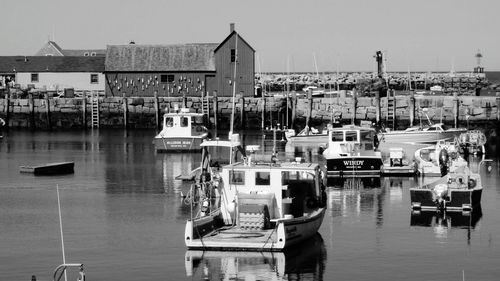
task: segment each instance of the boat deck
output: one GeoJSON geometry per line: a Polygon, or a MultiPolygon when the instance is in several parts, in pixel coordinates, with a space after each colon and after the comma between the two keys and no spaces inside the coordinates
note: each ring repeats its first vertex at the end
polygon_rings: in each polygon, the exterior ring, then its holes
{"type": "MultiPolygon", "coordinates": [[[[276,228],[268,229],[263,229],[241,228],[237,226],[233,227],[224,227],[213,231],[205,235],[200,239],[194,239],[187,247],[191,249],[204,249],[232,251],[233,250],[248,250],[252,251],[271,250],[276,247],[275,245],[277,238],[276,228]]],[[[282,249],[276,248],[277,251],[282,249]]]]}

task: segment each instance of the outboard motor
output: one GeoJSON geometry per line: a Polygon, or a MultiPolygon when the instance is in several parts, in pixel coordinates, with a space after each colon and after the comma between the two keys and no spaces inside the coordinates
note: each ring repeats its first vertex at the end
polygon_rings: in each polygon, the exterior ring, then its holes
{"type": "Polygon", "coordinates": [[[446,149],[441,149],[441,150],[439,153],[439,163],[441,174],[441,176],[445,176],[448,172],[449,158],[448,151],[447,153],[446,149]]]}

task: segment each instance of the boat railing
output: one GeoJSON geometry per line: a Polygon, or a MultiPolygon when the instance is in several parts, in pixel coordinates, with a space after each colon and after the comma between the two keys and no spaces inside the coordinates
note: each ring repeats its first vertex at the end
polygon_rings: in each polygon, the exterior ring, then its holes
{"type": "Polygon", "coordinates": [[[67,263],[59,265],[54,271],[53,278],[54,281],[58,281],[61,280],[62,276],[64,276],[67,269],[70,268],[78,268],[80,269],[79,273],[79,277],[76,281],[85,281],[85,276],[83,264],[79,263],[71,263],[65,264],[67,263]]]}

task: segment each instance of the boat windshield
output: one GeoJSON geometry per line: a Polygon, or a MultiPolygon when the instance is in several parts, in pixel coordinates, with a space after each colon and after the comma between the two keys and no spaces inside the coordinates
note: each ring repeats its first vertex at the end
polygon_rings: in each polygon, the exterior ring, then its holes
{"type": "Polygon", "coordinates": [[[173,118],[171,117],[166,117],[165,120],[165,126],[168,127],[172,127],[173,125],[173,118]]]}
{"type": "Polygon", "coordinates": [[[203,116],[197,116],[193,118],[193,124],[196,125],[203,125],[204,123],[203,116]]]}

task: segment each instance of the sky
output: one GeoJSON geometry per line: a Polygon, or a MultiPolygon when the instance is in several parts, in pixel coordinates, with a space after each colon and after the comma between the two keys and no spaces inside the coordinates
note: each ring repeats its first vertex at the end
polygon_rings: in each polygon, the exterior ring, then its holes
{"type": "Polygon", "coordinates": [[[256,51],[256,72],[284,72],[376,71],[375,52],[379,50],[385,52],[387,71],[421,72],[434,71],[470,71],[477,64],[475,55],[479,50],[482,55],[481,64],[488,71],[500,71],[500,0],[494,0],[250,0],[139,0],[14,0],[2,5],[0,36],[0,56],[34,55],[50,38],[64,49],[105,49],[106,45],[126,44],[133,40],[139,44],[220,43],[229,33],[229,23],[235,23],[235,29],[256,51]]]}

